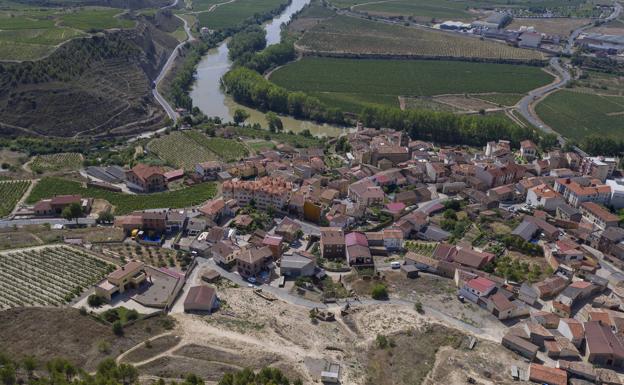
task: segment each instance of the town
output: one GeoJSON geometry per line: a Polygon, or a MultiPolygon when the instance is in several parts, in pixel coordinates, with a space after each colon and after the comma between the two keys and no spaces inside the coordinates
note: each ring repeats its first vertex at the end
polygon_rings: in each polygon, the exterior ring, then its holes
{"type": "MultiPolygon", "coordinates": [[[[460,330],[469,337],[468,352],[491,340],[508,350],[512,359],[494,383],[513,380],[549,384],[620,384],[624,366],[624,340],[621,335],[624,318],[624,234],[617,211],[624,208],[624,180],[617,157],[588,156],[572,149],[543,149],[530,140],[488,142],[484,148],[439,145],[409,138],[404,131],[358,127],[328,141],[325,146],[296,148],[283,143],[232,162],[214,160],[199,163],[185,171],[138,163],[131,168],[90,166],[81,171],[88,179],[88,191],[105,191],[150,200],[181,182],[189,184],[216,183],[215,195],[188,207],[161,207],[116,214],[101,208],[96,195],[56,195],[16,206],[6,223],[16,228],[2,233],[8,243],[22,224],[48,223],[49,231],[63,234],[55,242],[37,247],[8,248],[0,253],[2,295],[0,309],[22,306],[71,306],[94,315],[133,311],[142,315],[168,314],[196,319],[226,316],[249,293],[263,303],[305,309],[314,325],[348,322],[349,314],[367,309],[398,308],[460,330]],[[103,232],[118,231],[121,235],[114,240],[91,241],[89,231],[103,232]],[[434,286],[446,286],[442,296],[434,286]]],[[[327,383],[356,383],[357,376],[345,357],[327,354],[320,369],[308,364],[304,378],[327,383]]],[[[474,383],[481,374],[473,373],[461,380],[474,383]]]]}

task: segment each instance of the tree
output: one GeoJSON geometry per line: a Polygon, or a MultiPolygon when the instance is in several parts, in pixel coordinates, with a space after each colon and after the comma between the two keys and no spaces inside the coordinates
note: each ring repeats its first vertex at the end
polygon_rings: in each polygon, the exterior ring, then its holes
{"type": "Polygon", "coordinates": [[[34,371],[37,367],[37,363],[36,359],[32,356],[26,356],[22,361],[22,365],[24,369],[25,369],[27,373],[29,378],[31,378],[34,371]]]}
{"type": "Polygon", "coordinates": [[[373,299],[378,300],[384,300],[388,298],[388,293],[387,288],[384,284],[378,283],[373,286],[373,287],[371,291],[371,295],[373,299]]]}
{"type": "Polygon", "coordinates": [[[108,210],[104,211],[103,211],[98,214],[97,222],[100,223],[112,223],[114,220],[114,215],[108,210]]]}
{"type": "Polygon", "coordinates": [[[250,114],[246,111],[242,109],[238,108],[237,108],[234,113],[233,119],[236,124],[239,125],[245,122],[250,116],[250,114]]]}
{"type": "Polygon", "coordinates": [[[62,217],[69,221],[76,219],[76,223],[77,223],[77,219],[81,217],[83,215],[82,208],[79,203],[75,202],[74,202],[64,208],[62,212],[62,217]]]}
{"type": "Polygon", "coordinates": [[[283,129],[283,124],[280,118],[274,112],[270,111],[265,115],[269,129],[272,132],[281,132],[283,129]]]}
{"type": "Polygon", "coordinates": [[[124,332],[123,331],[123,326],[120,320],[116,320],[118,321],[114,321],[112,325],[112,330],[114,334],[118,336],[122,336],[124,332]]]}
{"type": "Polygon", "coordinates": [[[92,307],[96,308],[102,306],[103,302],[104,304],[104,299],[101,297],[95,294],[93,294],[88,297],[87,302],[90,307],[92,307]]]}

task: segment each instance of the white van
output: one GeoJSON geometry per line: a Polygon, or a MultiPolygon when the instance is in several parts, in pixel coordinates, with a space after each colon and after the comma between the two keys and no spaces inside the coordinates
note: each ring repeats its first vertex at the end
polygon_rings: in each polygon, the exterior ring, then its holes
{"type": "Polygon", "coordinates": [[[391,268],[394,269],[399,269],[400,267],[400,262],[396,261],[394,261],[390,263],[391,268]]]}

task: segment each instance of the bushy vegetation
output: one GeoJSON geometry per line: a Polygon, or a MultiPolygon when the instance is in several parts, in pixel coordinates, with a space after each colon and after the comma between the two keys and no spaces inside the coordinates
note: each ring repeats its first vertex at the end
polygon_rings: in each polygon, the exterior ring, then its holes
{"type": "Polygon", "coordinates": [[[244,59],[239,59],[238,63],[248,68],[260,73],[263,73],[269,69],[289,62],[295,59],[296,55],[292,39],[287,36],[282,36],[282,43],[272,45],[259,52],[257,52],[244,59]]]}
{"type": "Polygon", "coordinates": [[[251,25],[233,36],[228,43],[228,55],[231,61],[247,61],[256,51],[260,51],[266,47],[266,31],[260,25],[251,25]]]}
{"type": "Polygon", "coordinates": [[[74,170],[80,168],[83,160],[81,154],[77,153],[58,153],[52,154],[40,155],[34,158],[30,165],[29,164],[30,169],[36,173],[40,173],[52,171],[65,170],[74,170]]]}
{"type": "Polygon", "coordinates": [[[187,207],[197,205],[213,197],[216,193],[216,187],[214,183],[202,183],[179,190],[156,193],[148,195],[133,195],[113,192],[101,189],[88,187],[84,188],[79,182],[71,181],[66,179],[51,177],[47,177],[40,180],[26,200],[30,203],[34,203],[42,199],[52,197],[56,195],[78,194],[87,197],[104,199],[110,202],[115,208],[115,214],[120,215],[129,213],[136,210],[143,210],[153,208],[160,208],[164,207],[175,208],[187,207]]]}
{"type": "Polygon", "coordinates": [[[387,286],[381,283],[377,283],[375,284],[374,284],[371,290],[371,295],[373,299],[378,300],[384,300],[388,299],[388,291],[387,286]]]}

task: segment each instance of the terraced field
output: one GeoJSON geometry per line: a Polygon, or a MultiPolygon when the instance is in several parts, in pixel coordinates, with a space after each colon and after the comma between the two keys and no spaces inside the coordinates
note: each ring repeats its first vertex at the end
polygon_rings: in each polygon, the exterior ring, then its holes
{"type": "Polygon", "coordinates": [[[180,132],[178,131],[151,141],[148,146],[148,149],[153,152],[160,158],[172,166],[179,167],[189,170],[193,170],[197,163],[212,160],[216,160],[229,161],[238,160],[247,155],[247,151],[245,147],[235,140],[219,138],[211,138],[198,131],[190,131],[180,132]]]}
{"type": "Polygon", "coordinates": [[[36,156],[30,164],[30,169],[35,172],[39,173],[63,170],[78,170],[82,164],[83,158],[81,154],[77,153],[58,153],[56,154],[49,154],[36,156]]]}
{"type": "Polygon", "coordinates": [[[17,203],[22,197],[27,190],[30,185],[31,181],[0,181],[0,218],[6,216],[11,213],[17,203]]]}
{"type": "Polygon", "coordinates": [[[49,198],[56,195],[79,194],[85,197],[97,198],[106,200],[112,204],[116,215],[122,215],[138,210],[167,207],[172,208],[180,208],[198,205],[216,195],[216,185],[212,183],[203,183],[178,190],[157,193],[146,195],[133,195],[113,192],[96,188],[85,188],[80,183],[61,178],[51,177],[41,178],[27,199],[27,203],[33,204],[42,199],[49,198]]]}
{"type": "Polygon", "coordinates": [[[135,26],[134,21],[118,17],[122,10],[118,9],[99,7],[92,7],[64,9],[52,9],[17,7],[0,10],[0,60],[33,60],[49,54],[55,50],[59,44],[76,37],[85,36],[90,32],[116,28],[131,28],[135,26]]]}
{"type": "Polygon", "coordinates": [[[434,57],[439,58],[461,58],[518,61],[543,60],[545,56],[541,52],[517,48],[501,43],[486,41],[482,41],[477,38],[419,28],[385,24],[353,17],[337,16],[319,23],[307,31],[297,43],[300,48],[306,51],[357,55],[434,57]]]}
{"type": "Polygon", "coordinates": [[[464,62],[456,61],[402,60],[376,60],[317,58],[305,58],[279,69],[271,75],[271,81],[292,91],[302,91],[318,97],[327,104],[339,107],[350,112],[360,112],[363,106],[371,104],[398,106],[398,96],[431,96],[447,94],[497,93],[496,100],[507,102],[516,101],[527,91],[552,82],[552,76],[543,71],[538,67],[519,65],[464,62]]]}
{"type": "Polygon", "coordinates": [[[238,25],[247,19],[257,14],[263,14],[277,8],[281,5],[287,2],[284,0],[238,0],[231,3],[220,6],[212,12],[206,12],[197,14],[200,25],[212,29],[222,29],[238,25]]]}
{"type": "Polygon", "coordinates": [[[624,97],[612,96],[606,96],[564,90],[553,93],[537,105],[536,112],[545,123],[564,136],[576,140],[581,140],[589,134],[594,134],[609,137],[620,140],[624,137],[624,97]]]}
{"type": "Polygon", "coordinates": [[[114,266],[105,262],[86,252],[65,246],[53,246],[41,248],[20,250],[0,253],[0,305],[0,309],[4,309],[21,306],[60,306],[82,293],[85,289],[98,282],[108,273],[114,270],[114,266]]]}

